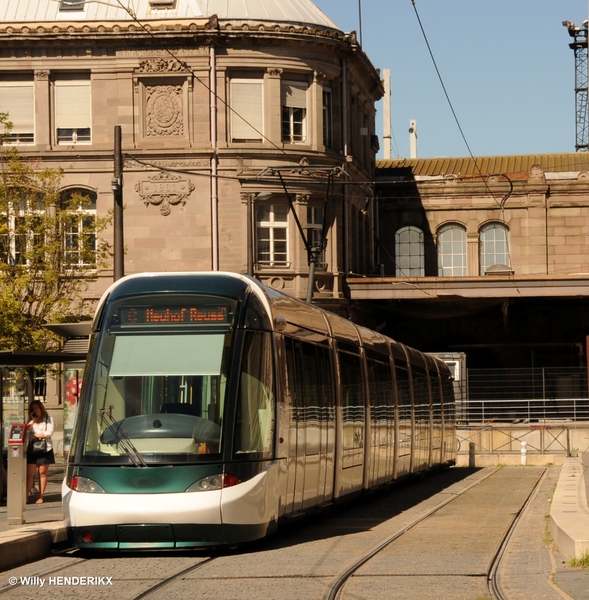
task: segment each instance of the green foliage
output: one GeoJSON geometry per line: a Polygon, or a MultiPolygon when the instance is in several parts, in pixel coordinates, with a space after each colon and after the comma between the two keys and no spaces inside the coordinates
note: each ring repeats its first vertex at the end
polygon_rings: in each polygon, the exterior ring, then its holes
{"type": "Polygon", "coordinates": [[[572,568],[589,568],[589,551],[585,551],[578,557],[574,558],[569,561],[568,566],[572,568]]]}
{"type": "MultiPolygon", "coordinates": [[[[86,211],[91,202],[88,197],[77,194],[65,194],[61,189],[63,173],[60,169],[45,168],[40,162],[23,159],[14,147],[2,146],[0,157],[0,350],[42,350],[55,349],[57,341],[54,336],[40,325],[84,318],[87,311],[81,294],[86,282],[96,278],[98,270],[106,265],[110,254],[110,245],[96,236],[110,223],[111,217],[100,217],[86,211]]],[[[0,126],[6,135],[10,133],[11,126],[6,113],[0,113],[0,126]]]]}

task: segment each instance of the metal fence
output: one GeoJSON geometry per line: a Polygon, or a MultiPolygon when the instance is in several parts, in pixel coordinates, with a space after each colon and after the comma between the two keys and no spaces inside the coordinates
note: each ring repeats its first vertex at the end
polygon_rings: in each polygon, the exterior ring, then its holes
{"type": "Polygon", "coordinates": [[[467,377],[460,382],[455,382],[457,403],[457,422],[464,425],[486,423],[536,423],[574,421],[589,421],[589,395],[587,379],[587,367],[570,367],[565,368],[495,369],[467,369],[467,377]]]}

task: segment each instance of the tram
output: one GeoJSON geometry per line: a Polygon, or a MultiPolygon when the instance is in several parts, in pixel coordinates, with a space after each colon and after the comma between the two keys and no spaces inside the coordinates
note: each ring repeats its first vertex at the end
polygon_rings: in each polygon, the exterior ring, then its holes
{"type": "Polygon", "coordinates": [[[162,273],[131,275],[113,284],[98,304],[63,488],[64,514],[74,545],[84,549],[123,550],[208,547],[240,544],[266,536],[285,520],[423,471],[455,463],[456,444],[453,389],[450,372],[443,362],[309,304],[293,299],[242,274],[218,273],[162,273]]]}

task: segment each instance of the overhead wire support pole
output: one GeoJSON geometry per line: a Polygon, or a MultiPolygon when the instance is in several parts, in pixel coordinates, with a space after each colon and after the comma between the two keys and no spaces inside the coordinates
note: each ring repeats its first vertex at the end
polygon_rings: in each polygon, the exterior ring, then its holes
{"type": "Polygon", "coordinates": [[[568,46],[574,51],[575,61],[575,94],[576,128],[576,140],[575,147],[576,151],[589,151],[589,113],[588,58],[588,36],[587,21],[585,21],[583,27],[579,27],[569,21],[564,21],[563,25],[567,27],[569,34],[575,40],[568,46]]]}
{"type": "Polygon", "coordinates": [[[124,244],[123,221],[123,191],[122,176],[123,172],[122,141],[121,126],[115,126],[114,131],[114,176],[112,180],[112,186],[114,203],[113,210],[114,231],[113,248],[113,278],[115,282],[124,276],[124,244]]]}

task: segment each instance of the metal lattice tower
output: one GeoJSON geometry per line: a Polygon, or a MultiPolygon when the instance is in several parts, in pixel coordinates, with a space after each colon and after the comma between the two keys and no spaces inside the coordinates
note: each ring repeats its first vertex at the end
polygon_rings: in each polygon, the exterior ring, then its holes
{"type": "Polygon", "coordinates": [[[564,21],[562,24],[568,28],[569,35],[575,39],[569,46],[574,51],[575,57],[575,91],[576,113],[576,151],[589,151],[589,129],[588,64],[588,21],[583,22],[583,27],[579,27],[569,21],[564,21]]]}

